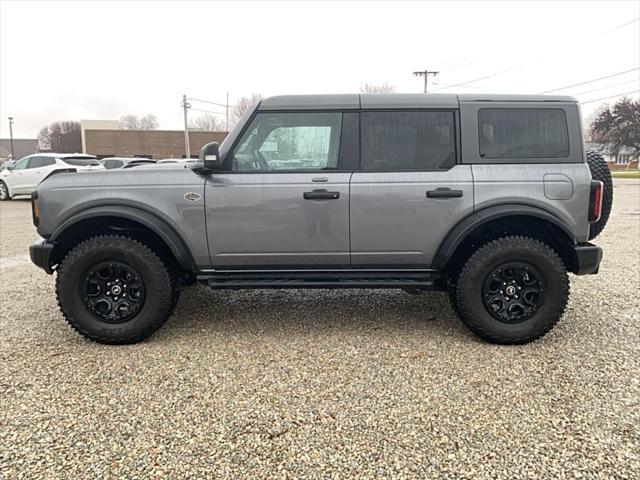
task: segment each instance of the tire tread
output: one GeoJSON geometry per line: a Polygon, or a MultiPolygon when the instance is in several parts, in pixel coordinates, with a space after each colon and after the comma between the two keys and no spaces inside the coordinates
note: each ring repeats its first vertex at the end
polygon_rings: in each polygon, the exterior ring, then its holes
{"type": "Polygon", "coordinates": [[[84,337],[95,342],[107,344],[129,344],[138,342],[150,336],[162,326],[171,314],[174,297],[172,290],[172,284],[168,270],[164,263],[152,250],[142,243],[129,237],[120,235],[102,235],[92,237],[81,242],[77,245],[64,257],[57,272],[55,285],[57,302],[64,319],[71,328],[84,337]],[[167,291],[159,297],[170,300],[161,303],[161,309],[154,322],[150,323],[143,331],[116,339],[95,334],[82,327],[65,307],[61,298],[61,293],[65,276],[79,258],[100,247],[119,247],[125,249],[135,249],[138,256],[147,263],[154,276],[167,279],[164,286],[167,291]]]}
{"type": "Polygon", "coordinates": [[[604,229],[608,221],[611,212],[613,200],[613,184],[610,170],[603,156],[599,153],[590,149],[587,153],[587,160],[591,173],[592,179],[602,181],[604,185],[602,203],[602,210],[600,219],[596,222],[590,225],[589,240],[596,238],[604,229]]]}
{"type": "Polygon", "coordinates": [[[557,253],[548,245],[534,238],[516,235],[498,238],[487,243],[473,253],[462,269],[455,285],[455,291],[451,293],[452,303],[457,314],[469,329],[483,339],[492,343],[503,344],[525,344],[543,337],[553,328],[565,311],[568,299],[570,287],[565,265],[557,253]],[[552,320],[546,323],[545,328],[528,335],[506,338],[494,334],[485,328],[476,321],[474,313],[466,302],[463,293],[466,289],[479,288],[469,283],[472,271],[482,267],[495,252],[511,248],[530,249],[547,258],[557,272],[561,279],[562,301],[556,308],[554,312],[548,313],[552,320]]]}

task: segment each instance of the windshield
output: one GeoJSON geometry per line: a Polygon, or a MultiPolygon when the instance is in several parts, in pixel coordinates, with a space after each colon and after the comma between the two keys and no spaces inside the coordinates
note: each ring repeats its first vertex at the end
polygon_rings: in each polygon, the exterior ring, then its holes
{"type": "Polygon", "coordinates": [[[68,158],[63,157],[62,160],[66,163],[73,166],[101,166],[100,162],[94,157],[66,157],[68,158]]]}

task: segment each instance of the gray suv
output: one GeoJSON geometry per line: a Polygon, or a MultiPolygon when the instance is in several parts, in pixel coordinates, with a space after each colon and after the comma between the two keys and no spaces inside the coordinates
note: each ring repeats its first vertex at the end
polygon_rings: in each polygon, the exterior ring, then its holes
{"type": "Polygon", "coordinates": [[[468,328],[487,341],[506,344],[526,343],[545,335],[563,315],[569,294],[568,271],[578,275],[597,273],[603,251],[588,242],[604,228],[611,206],[611,176],[601,156],[584,151],[578,102],[571,97],[494,95],[355,94],[270,97],[249,110],[220,146],[212,142],[202,149],[199,161],[189,168],[151,168],[83,174],[56,174],[40,184],[32,196],[34,222],[41,237],[30,249],[32,261],[49,273],[57,272],[56,293],[64,317],[73,328],[91,340],[112,344],[135,343],[158,331],[176,307],[181,286],[198,281],[215,289],[266,288],[399,288],[411,293],[437,289],[448,291],[454,309],[468,328]]]}

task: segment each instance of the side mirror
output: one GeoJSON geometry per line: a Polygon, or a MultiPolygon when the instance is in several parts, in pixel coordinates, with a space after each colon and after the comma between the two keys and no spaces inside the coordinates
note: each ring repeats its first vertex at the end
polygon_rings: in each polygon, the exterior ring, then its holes
{"type": "Polygon", "coordinates": [[[219,146],[217,142],[212,142],[203,146],[200,152],[199,157],[198,167],[204,171],[213,171],[218,170],[222,167],[222,162],[219,155],[219,146]]]}

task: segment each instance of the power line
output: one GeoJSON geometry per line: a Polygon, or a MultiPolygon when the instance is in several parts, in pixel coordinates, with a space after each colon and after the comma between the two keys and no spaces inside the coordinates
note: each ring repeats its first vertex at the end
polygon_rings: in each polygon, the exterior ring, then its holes
{"type": "MultiPolygon", "coordinates": [[[[521,64],[514,67],[494,73],[487,75],[471,80],[452,85],[443,88],[449,88],[463,86],[482,80],[493,77],[521,68],[525,64],[521,64]]],[[[437,89],[440,90],[442,89],[437,89]]]]}
{"type": "Polygon", "coordinates": [[[226,103],[224,104],[207,100],[202,99],[190,98],[190,100],[214,105],[216,106],[220,106],[225,108],[225,113],[217,112],[207,111],[207,113],[221,114],[225,114],[225,128],[228,132],[229,128],[229,112],[230,108],[229,101],[229,93],[227,90],[226,95],[226,103]]]}
{"type": "Polygon", "coordinates": [[[640,21],[640,17],[620,25],[609,30],[605,33],[613,32],[639,21],[640,21]]]}
{"type": "Polygon", "coordinates": [[[604,90],[609,88],[613,88],[619,86],[626,85],[632,83],[640,82],[640,78],[637,78],[630,81],[615,84],[590,90],[577,93],[570,94],[574,96],[583,95],[588,93],[592,93],[597,91],[604,90]]]}
{"type": "Polygon", "coordinates": [[[444,71],[449,72],[453,70],[454,70],[465,67],[474,63],[476,63],[476,62],[472,60],[458,65],[456,65],[452,67],[443,69],[444,71]]]}
{"type": "MultiPolygon", "coordinates": [[[[462,86],[463,88],[478,89],[485,89],[488,87],[480,86],[468,85],[466,86],[462,86]]],[[[440,86],[444,88],[449,88],[453,86],[445,83],[438,82],[438,83],[434,85],[440,86]]]]}
{"type": "Polygon", "coordinates": [[[565,86],[563,87],[537,93],[540,94],[545,94],[559,91],[574,87],[596,82],[602,80],[622,75],[633,71],[640,70],[640,68],[638,67],[631,69],[627,70],[613,74],[601,77],[587,81],[565,86]]]}
{"type": "Polygon", "coordinates": [[[224,107],[228,106],[225,104],[214,102],[207,100],[199,99],[190,97],[189,100],[199,102],[206,103],[218,106],[224,107]]]}
{"type": "Polygon", "coordinates": [[[463,63],[469,60],[469,58],[461,57],[456,60],[447,64],[442,67],[444,69],[451,67],[458,64],[463,63]]]}
{"type": "Polygon", "coordinates": [[[636,90],[634,91],[628,92],[610,96],[600,98],[591,100],[584,102],[580,102],[580,105],[582,105],[595,102],[604,100],[612,98],[616,98],[622,96],[629,95],[640,92],[640,90],[636,90]]]}
{"type": "MultiPolygon", "coordinates": [[[[437,90],[447,89],[454,87],[463,86],[487,78],[489,78],[503,74],[521,67],[527,64],[526,62],[515,67],[472,80],[449,86],[437,90]]],[[[612,29],[603,32],[599,35],[604,35],[622,28],[634,23],[640,20],[640,17],[635,19],[617,26],[612,29]]],[[[453,70],[469,64],[464,64],[459,66],[457,65],[445,71],[453,70]]],[[[558,89],[547,92],[541,92],[544,93],[548,93],[563,89],[558,89]]],[[[456,61],[452,64],[455,65],[456,61]]],[[[472,60],[470,63],[474,63],[472,60]]],[[[570,88],[569,86],[564,88],[570,88]]]]}
{"type": "Polygon", "coordinates": [[[212,110],[199,109],[191,107],[189,107],[190,110],[207,113],[219,115],[225,115],[225,112],[211,111],[212,110]]]}

